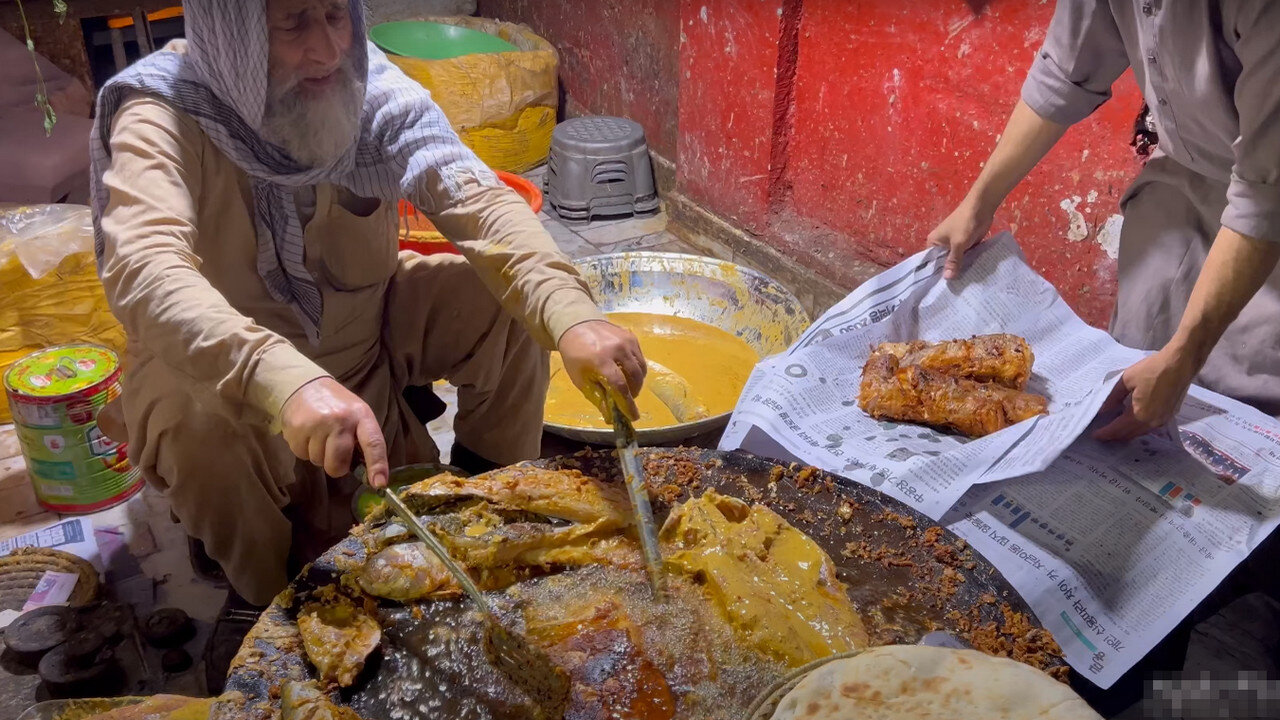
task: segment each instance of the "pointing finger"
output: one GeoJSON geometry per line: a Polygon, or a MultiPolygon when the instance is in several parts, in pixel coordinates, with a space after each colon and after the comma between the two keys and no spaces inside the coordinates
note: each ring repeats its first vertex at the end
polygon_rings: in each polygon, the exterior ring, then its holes
{"type": "Polygon", "coordinates": [[[356,437],[364,457],[366,470],[366,479],[371,488],[380,489],[387,485],[390,471],[385,438],[376,420],[370,415],[361,420],[356,426],[356,437]]]}

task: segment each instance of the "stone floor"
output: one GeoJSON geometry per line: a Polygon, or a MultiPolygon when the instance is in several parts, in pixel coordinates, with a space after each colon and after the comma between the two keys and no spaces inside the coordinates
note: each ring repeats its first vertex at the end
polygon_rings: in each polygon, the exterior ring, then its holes
{"type": "MultiPolygon", "coordinates": [[[[142,608],[171,606],[182,608],[196,620],[203,637],[220,610],[227,591],[196,576],[190,565],[185,532],[172,519],[167,501],[148,487],[125,503],[89,516],[96,530],[122,538],[142,575],[134,578],[130,597],[137,597],[137,579],[146,586],[137,604],[142,608]]],[[[666,230],[667,218],[662,212],[652,216],[569,225],[544,211],[538,216],[562,250],[572,258],[636,249],[697,253],[666,230]]],[[[0,542],[59,521],[59,515],[41,510],[35,500],[12,426],[0,424],[0,542]]],[[[0,667],[0,720],[10,720],[34,701],[35,677],[13,678],[0,667]]],[[[199,663],[198,651],[201,637],[187,647],[196,655],[197,665],[188,672],[163,678],[163,690],[197,695],[203,691],[203,671],[199,663]]],[[[428,426],[445,454],[444,462],[453,439],[451,425],[456,409],[456,392],[442,382],[436,389],[449,406],[445,415],[428,426]]],[[[552,439],[547,451],[558,452],[561,448],[552,439]]],[[[540,184],[540,171],[528,176],[540,184]]]]}

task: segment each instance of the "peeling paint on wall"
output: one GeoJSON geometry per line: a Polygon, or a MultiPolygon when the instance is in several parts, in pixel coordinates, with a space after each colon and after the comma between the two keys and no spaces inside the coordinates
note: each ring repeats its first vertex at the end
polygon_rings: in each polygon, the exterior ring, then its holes
{"type": "Polygon", "coordinates": [[[1119,214],[1112,214],[1097,232],[1096,239],[1099,245],[1113,261],[1118,258],[1119,245],[1123,221],[1123,216],[1119,214]]]}
{"type": "Polygon", "coordinates": [[[1082,199],[1078,196],[1062,199],[1059,205],[1066,213],[1069,221],[1069,226],[1065,237],[1072,241],[1082,241],[1088,236],[1088,226],[1082,213],[1076,208],[1082,199]]]}

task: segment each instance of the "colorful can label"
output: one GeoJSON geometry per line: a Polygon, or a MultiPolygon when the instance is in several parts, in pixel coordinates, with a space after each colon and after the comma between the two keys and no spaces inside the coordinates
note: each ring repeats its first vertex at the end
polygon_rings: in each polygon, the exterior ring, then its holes
{"type": "Polygon", "coordinates": [[[63,513],[91,512],[116,504],[137,492],[142,487],[141,473],[129,464],[126,444],[114,442],[100,431],[95,420],[102,407],[119,396],[121,370],[118,356],[108,348],[87,344],[57,346],[33,353],[15,362],[5,374],[4,383],[19,440],[38,501],[48,509],[63,513]]]}

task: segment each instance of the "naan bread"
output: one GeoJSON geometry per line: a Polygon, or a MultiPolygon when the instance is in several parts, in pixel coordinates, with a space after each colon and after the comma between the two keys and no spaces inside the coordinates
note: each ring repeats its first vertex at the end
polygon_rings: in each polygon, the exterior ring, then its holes
{"type": "Polygon", "coordinates": [[[978,651],[907,645],[879,647],[851,658],[833,661],[808,674],[779,704],[771,720],[957,720],[965,717],[987,720],[1102,720],[1100,716],[1067,686],[1032,667],[1013,660],[986,655],[978,651]]]}

